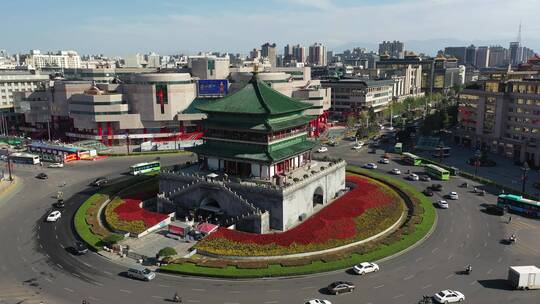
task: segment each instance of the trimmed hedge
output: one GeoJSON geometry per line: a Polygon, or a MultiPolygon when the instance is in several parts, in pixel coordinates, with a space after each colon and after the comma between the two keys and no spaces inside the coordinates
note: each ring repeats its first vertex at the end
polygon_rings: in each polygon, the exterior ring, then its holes
{"type": "Polygon", "coordinates": [[[75,229],[77,233],[83,241],[89,245],[93,250],[98,251],[103,244],[101,242],[102,238],[106,235],[99,234],[94,232],[96,228],[94,227],[99,226],[96,219],[96,222],[87,219],[87,213],[93,206],[105,201],[108,199],[108,196],[99,193],[93,195],[89,198],[80,206],[75,215],[74,219],[74,223],[75,229]]]}
{"type": "MultiPolygon", "coordinates": [[[[348,268],[361,262],[368,261],[375,261],[395,254],[408,248],[426,236],[432,228],[436,219],[436,212],[430,200],[412,186],[402,181],[380,173],[356,167],[348,167],[348,171],[370,177],[386,183],[396,188],[409,198],[413,205],[420,207],[420,215],[410,217],[399,230],[388,236],[391,242],[385,239],[368,243],[352,249],[352,253],[343,255],[342,259],[335,259],[331,257],[309,257],[302,259],[275,261],[267,261],[267,268],[247,269],[235,266],[232,260],[228,266],[219,268],[213,267],[201,267],[199,263],[189,262],[178,264],[171,264],[160,267],[159,271],[199,276],[231,278],[279,277],[284,276],[304,275],[348,268]]],[[[215,260],[216,263],[227,261],[215,260]]],[[[208,266],[208,260],[204,263],[208,266]]]]}

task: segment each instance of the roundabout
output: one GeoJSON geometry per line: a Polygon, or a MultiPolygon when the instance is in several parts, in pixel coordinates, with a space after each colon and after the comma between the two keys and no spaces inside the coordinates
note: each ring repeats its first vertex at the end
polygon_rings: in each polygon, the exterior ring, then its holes
{"type": "MultiPolygon", "coordinates": [[[[533,303],[535,292],[516,292],[508,290],[504,283],[508,265],[535,264],[539,255],[535,239],[512,246],[499,244],[512,231],[538,231],[538,222],[516,217],[510,225],[502,218],[481,212],[481,205],[496,200],[490,193],[483,197],[458,189],[464,179],[454,178],[443,184],[444,191],[460,191],[460,199],[447,210],[437,209],[438,221],[433,233],[421,244],[393,258],[380,262],[380,271],[366,276],[358,276],[339,270],[326,273],[282,279],[244,280],[208,279],[158,273],[156,279],[150,282],[135,281],[122,276],[129,265],[111,261],[94,252],[80,257],[72,255],[66,249],[76,241],[72,221],[79,204],[92,195],[95,190],[87,189],[89,182],[100,176],[121,177],[117,172],[125,172],[130,164],[147,159],[139,158],[111,158],[99,162],[75,164],[56,171],[49,169],[17,168],[17,176],[23,181],[19,191],[3,197],[0,203],[0,236],[3,243],[0,252],[3,259],[0,269],[4,275],[0,278],[0,303],[80,303],[84,298],[91,303],[162,303],[178,292],[186,303],[300,303],[311,298],[326,298],[336,303],[415,303],[425,294],[432,294],[443,289],[457,289],[464,293],[469,303],[488,303],[506,301],[510,303],[533,303]],[[69,181],[63,190],[67,205],[62,217],[57,223],[45,223],[44,218],[49,212],[55,194],[64,180],[69,181]],[[356,283],[356,292],[339,296],[323,295],[321,288],[336,280],[347,280],[356,283]],[[466,264],[473,264],[474,271],[469,277],[458,274],[466,264]],[[51,177],[45,182],[33,177],[42,169],[51,177]]],[[[163,164],[172,165],[186,160],[187,156],[162,156],[163,164]]],[[[419,191],[429,185],[424,182],[412,182],[408,185],[419,191]]],[[[411,168],[393,161],[392,165],[404,171],[411,168]]],[[[358,154],[354,158],[343,155],[353,165],[358,154]]],[[[385,176],[386,167],[375,172],[385,176]]],[[[366,154],[365,158],[378,156],[366,154]]]]}

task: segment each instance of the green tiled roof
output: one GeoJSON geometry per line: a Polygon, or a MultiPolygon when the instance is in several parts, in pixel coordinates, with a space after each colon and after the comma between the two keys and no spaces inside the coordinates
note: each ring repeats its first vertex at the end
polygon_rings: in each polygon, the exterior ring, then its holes
{"type": "Polygon", "coordinates": [[[203,113],[196,107],[203,105],[213,102],[212,100],[200,98],[195,98],[186,109],[180,112],[180,114],[199,114],[203,113]]]}
{"type": "Polygon", "coordinates": [[[203,112],[229,113],[240,114],[271,115],[287,114],[288,113],[301,112],[312,107],[310,104],[298,101],[282,94],[272,89],[268,85],[261,81],[259,81],[255,74],[245,87],[233,94],[225,97],[215,102],[196,106],[197,109],[203,112]]]}
{"type": "Polygon", "coordinates": [[[274,122],[271,120],[267,123],[270,129],[274,131],[276,131],[301,125],[306,124],[307,124],[312,120],[316,118],[315,116],[299,116],[301,117],[274,122]]]}
{"type": "Polygon", "coordinates": [[[281,160],[304,152],[312,149],[315,145],[315,143],[311,141],[305,140],[298,143],[286,146],[277,150],[269,152],[264,149],[259,150],[255,149],[250,149],[245,145],[236,145],[224,144],[207,141],[202,145],[189,148],[190,151],[198,154],[244,160],[268,163],[276,162],[281,160]]]}

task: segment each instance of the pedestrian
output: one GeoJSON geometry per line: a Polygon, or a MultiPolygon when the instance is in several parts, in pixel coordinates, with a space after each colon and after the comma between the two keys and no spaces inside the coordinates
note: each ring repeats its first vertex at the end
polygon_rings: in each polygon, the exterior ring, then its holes
{"type": "Polygon", "coordinates": [[[510,217],[509,215],[508,222],[507,222],[509,225],[512,219],[511,215],[510,217]]]}

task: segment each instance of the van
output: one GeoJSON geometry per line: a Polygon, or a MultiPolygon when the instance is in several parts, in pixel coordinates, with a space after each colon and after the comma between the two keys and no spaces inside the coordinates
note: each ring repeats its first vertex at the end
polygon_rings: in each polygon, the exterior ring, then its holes
{"type": "Polygon", "coordinates": [[[154,279],[156,275],[155,272],[152,271],[147,268],[140,266],[142,267],[135,267],[131,268],[127,271],[127,275],[128,277],[146,281],[150,281],[154,279]]]}

